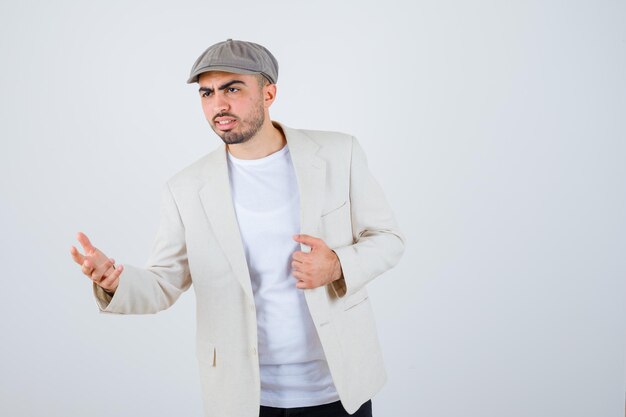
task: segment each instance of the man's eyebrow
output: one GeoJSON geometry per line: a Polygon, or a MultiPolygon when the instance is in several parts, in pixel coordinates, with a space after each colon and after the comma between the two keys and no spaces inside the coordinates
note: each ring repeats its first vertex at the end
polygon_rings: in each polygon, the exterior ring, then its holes
{"type": "MultiPolygon", "coordinates": [[[[243,81],[239,80],[232,80],[218,87],[218,90],[222,90],[226,89],[230,87],[234,84],[240,83],[241,84],[245,85],[247,84],[243,81]]],[[[214,89],[207,87],[200,87],[198,92],[207,92],[212,93],[214,89]]]]}
{"type": "Polygon", "coordinates": [[[240,80],[232,80],[218,87],[219,90],[223,90],[227,88],[228,88],[234,84],[239,83],[245,85],[246,85],[245,82],[244,82],[240,80]]]}

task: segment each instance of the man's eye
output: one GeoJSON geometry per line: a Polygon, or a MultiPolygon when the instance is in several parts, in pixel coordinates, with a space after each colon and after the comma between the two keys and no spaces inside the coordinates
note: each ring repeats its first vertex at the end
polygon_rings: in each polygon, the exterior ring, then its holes
{"type": "Polygon", "coordinates": [[[230,87],[226,90],[229,92],[235,92],[239,91],[239,89],[234,87],[230,87]]]}
{"type": "Polygon", "coordinates": [[[208,92],[203,92],[201,95],[201,97],[207,97],[211,94],[208,92]]]}

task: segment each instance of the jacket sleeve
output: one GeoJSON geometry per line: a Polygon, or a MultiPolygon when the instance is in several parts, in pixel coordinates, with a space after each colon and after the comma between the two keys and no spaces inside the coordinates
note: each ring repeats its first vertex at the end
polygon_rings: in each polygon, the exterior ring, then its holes
{"type": "Polygon", "coordinates": [[[129,314],[145,314],[154,313],[169,308],[191,284],[191,278],[188,265],[184,226],[177,205],[167,182],[162,191],[159,228],[152,247],[151,254],[145,268],[141,268],[130,265],[124,265],[124,270],[120,276],[118,288],[112,297],[94,282],[93,290],[99,310],[104,313],[129,314]]]}
{"type": "Polygon", "coordinates": [[[337,248],[333,249],[340,261],[343,274],[342,278],[332,283],[332,287],[338,297],[347,297],[359,291],[371,280],[396,265],[404,252],[405,238],[399,230],[393,213],[387,202],[382,189],[369,170],[365,153],[356,139],[352,136],[352,145],[350,169],[350,190],[351,218],[354,241],[352,245],[337,248]]]}

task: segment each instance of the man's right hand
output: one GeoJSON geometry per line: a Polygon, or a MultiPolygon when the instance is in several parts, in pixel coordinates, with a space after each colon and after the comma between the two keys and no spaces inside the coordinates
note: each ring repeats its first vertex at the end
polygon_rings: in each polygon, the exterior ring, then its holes
{"type": "Polygon", "coordinates": [[[110,294],[113,294],[117,288],[119,283],[119,277],[123,270],[123,266],[119,264],[116,268],[114,259],[108,257],[102,252],[91,244],[87,236],[83,232],[78,232],[77,239],[82,246],[85,254],[81,254],[76,247],[72,246],[70,251],[72,257],[77,264],[81,265],[82,272],[98,285],[110,294]]]}

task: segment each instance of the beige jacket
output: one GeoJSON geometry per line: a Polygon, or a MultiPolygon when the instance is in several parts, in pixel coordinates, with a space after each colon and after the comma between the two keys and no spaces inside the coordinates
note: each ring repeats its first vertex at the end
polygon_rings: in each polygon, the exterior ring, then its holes
{"type": "MultiPolygon", "coordinates": [[[[197,354],[206,417],[257,417],[259,413],[260,391],[256,313],[250,278],[229,186],[226,149],[224,144],[170,178],[163,188],[160,225],[145,269],[126,264],[116,292],[112,298],[94,284],[94,292],[100,310],[105,313],[132,314],[156,313],[169,307],[193,284],[197,309],[197,354]]],[[[335,386],[345,409],[352,414],[384,385],[386,376],[374,319],[366,288],[368,282],[397,264],[404,250],[404,240],[381,188],[368,170],[365,154],[355,138],[341,133],[291,129],[279,123],[285,134],[299,186],[301,214],[301,233],[322,238],[337,254],[345,277],[327,286],[305,291],[305,298],[321,342],[335,386]]],[[[311,249],[301,245],[303,252],[311,249]]]]}

